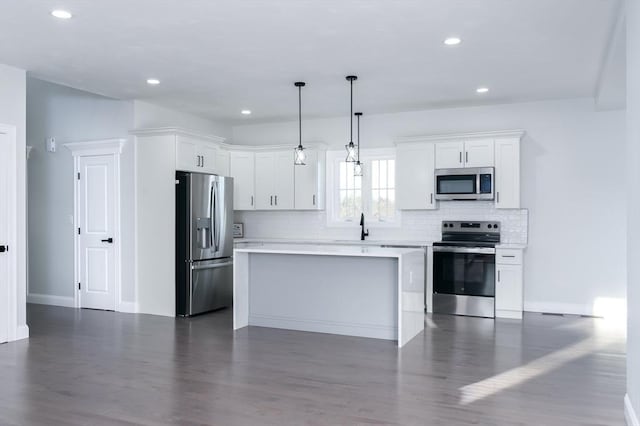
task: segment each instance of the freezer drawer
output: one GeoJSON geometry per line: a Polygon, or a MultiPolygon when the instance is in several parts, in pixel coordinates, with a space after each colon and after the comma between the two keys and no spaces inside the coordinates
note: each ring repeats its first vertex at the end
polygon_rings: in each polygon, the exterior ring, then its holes
{"type": "Polygon", "coordinates": [[[178,312],[179,315],[194,315],[226,307],[232,307],[233,277],[233,261],[231,257],[225,259],[195,262],[191,264],[189,286],[187,290],[187,305],[184,310],[178,312]]]}

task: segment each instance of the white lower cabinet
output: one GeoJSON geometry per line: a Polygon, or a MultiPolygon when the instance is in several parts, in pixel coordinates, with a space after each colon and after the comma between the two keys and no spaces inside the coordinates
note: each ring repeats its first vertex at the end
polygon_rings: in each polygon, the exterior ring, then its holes
{"type": "Polygon", "coordinates": [[[496,272],[495,295],[495,313],[497,318],[508,318],[521,319],[523,315],[523,275],[522,250],[504,249],[496,249],[496,272]]]}
{"type": "Polygon", "coordinates": [[[229,174],[234,180],[234,210],[255,210],[254,167],[254,152],[248,152],[234,151],[230,153],[229,168],[229,174]]]}
{"type": "Polygon", "coordinates": [[[413,145],[398,145],[396,155],[396,205],[399,210],[430,210],[436,208],[434,175],[435,165],[434,144],[430,143],[422,143],[413,145]]]}
{"type": "Polygon", "coordinates": [[[255,154],[255,209],[260,210],[288,210],[294,208],[294,174],[293,151],[278,151],[276,152],[260,152],[255,154]]]}

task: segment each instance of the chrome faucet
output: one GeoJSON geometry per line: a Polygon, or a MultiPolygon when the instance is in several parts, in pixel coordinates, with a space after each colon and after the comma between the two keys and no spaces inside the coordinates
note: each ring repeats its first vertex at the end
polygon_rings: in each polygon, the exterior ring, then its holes
{"type": "Polygon", "coordinates": [[[369,230],[367,229],[365,233],[365,224],[364,215],[365,214],[361,213],[360,223],[361,229],[361,239],[363,242],[368,235],[369,237],[369,230]]]}

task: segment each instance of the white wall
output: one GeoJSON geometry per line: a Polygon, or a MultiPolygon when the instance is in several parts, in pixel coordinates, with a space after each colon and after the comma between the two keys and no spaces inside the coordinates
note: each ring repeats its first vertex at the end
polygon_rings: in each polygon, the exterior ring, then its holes
{"type": "MultiPolygon", "coordinates": [[[[27,78],[27,143],[33,147],[28,165],[29,183],[29,300],[72,306],[75,287],[73,270],[74,262],[74,234],[73,221],[74,201],[73,197],[74,169],[71,152],[63,147],[63,143],[113,138],[126,138],[133,125],[133,102],[117,100],[31,78],[27,78]],[[48,153],[45,148],[46,137],[55,137],[58,145],[56,153],[48,153]]],[[[134,252],[133,145],[128,141],[121,156],[122,256],[122,301],[135,302],[134,276],[134,252]]]]}
{"type": "Polygon", "coordinates": [[[639,425],[638,416],[640,416],[640,310],[640,249],[640,193],[637,188],[640,183],[640,3],[636,0],[627,0],[627,7],[627,150],[629,187],[627,192],[628,198],[628,286],[627,290],[628,306],[627,351],[627,392],[628,398],[625,402],[628,425],[639,425]]]}
{"type": "MultiPolygon", "coordinates": [[[[571,100],[448,109],[363,116],[361,123],[362,148],[390,146],[397,137],[408,136],[511,129],[522,129],[528,132],[522,143],[522,207],[528,209],[528,248],[525,255],[525,306],[526,310],[588,314],[601,314],[600,305],[606,298],[624,304],[626,271],[626,226],[624,181],[625,157],[624,146],[625,116],[623,111],[596,112],[592,99],[571,100]]],[[[317,213],[294,213],[295,226],[282,226],[287,212],[239,213],[238,218],[246,222],[247,236],[257,231],[261,236],[288,237],[295,227],[311,233],[320,221],[317,213]]],[[[297,122],[237,126],[233,128],[233,144],[296,144],[297,122]]],[[[323,142],[342,150],[348,136],[348,117],[305,120],[302,127],[305,140],[323,142]]],[[[433,234],[433,224],[441,220],[442,212],[404,213],[413,225],[421,221],[426,222],[416,234],[420,239],[433,234]]],[[[449,205],[447,214],[457,217],[466,216],[503,218],[505,214],[480,207],[476,212],[460,210],[468,207],[449,205]]],[[[374,234],[386,239],[402,238],[411,239],[412,225],[398,231],[382,230],[374,234]]],[[[509,218],[511,227],[520,227],[522,218],[509,218]]],[[[338,235],[338,231],[329,231],[331,237],[338,235]]],[[[356,229],[348,237],[353,238],[358,234],[356,229]]]]}
{"type": "MultiPolygon", "coordinates": [[[[18,330],[14,331],[17,338],[28,337],[28,329],[26,323],[26,240],[26,147],[25,142],[26,124],[26,71],[0,64],[0,123],[16,126],[17,180],[17,236],[16,246],[18,267],[17,268],[17,322],[18,330]]],[[[10,335],[15,334],[11,330],[10,335]]]]}
{"type": "Polygon", "coordinates": [[[207,135],[213,135],[228,138],[231,136],[231,127],[226,125],[179,111],[167,108],[147,102],[136,100],[134,103],[135,116],[134,121],[135,129],[155,128],[164,127],[178,127],[190,130],[199,133],[207,135]]]}

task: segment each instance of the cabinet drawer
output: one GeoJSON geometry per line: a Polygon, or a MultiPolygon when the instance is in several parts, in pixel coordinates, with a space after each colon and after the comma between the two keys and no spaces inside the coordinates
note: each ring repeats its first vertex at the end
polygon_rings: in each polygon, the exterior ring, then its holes
{"type": "Polygon", "coordinates": [[[520,265],[523,263],[522,256],[522,250],[516,249],[496,249],[496,264],[511,264],[520,265]]]}

